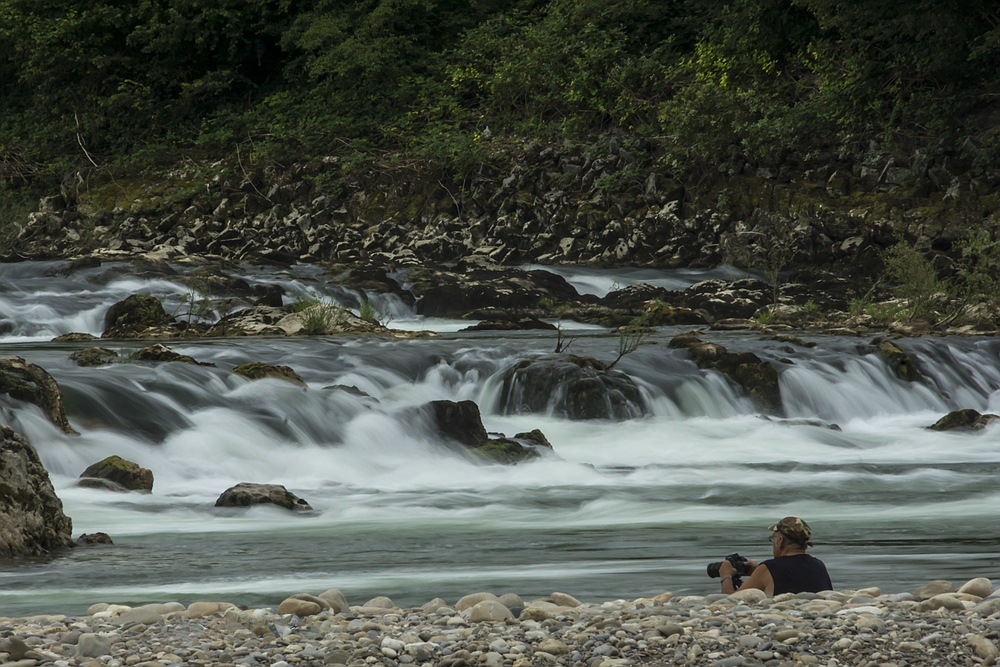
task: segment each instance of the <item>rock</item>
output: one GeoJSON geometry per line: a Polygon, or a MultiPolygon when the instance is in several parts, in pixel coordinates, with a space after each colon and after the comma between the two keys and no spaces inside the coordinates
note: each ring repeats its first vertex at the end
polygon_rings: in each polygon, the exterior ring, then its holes
{"type": "MultiPolygon", "coordinates": [[[[1000,655],[1000,650],[994,642],[988,638],[978,634],[970,634],[967,636],[969,643],[977,656],[985,661],[990,660],[994,665],[1000,655]]],[[[983,664],[991,664],[985,662],[983,664]]]]}
{"type": "Polygon", "coordinates": [[[918,600],[927,600],[937,595],[954,592],[954,588],[950,581],[942,580],[935,580],[923,586],[919,587],[913,591],[914,597],[918,600]]]}
{"type": "Polygon", "coordinates": [[[479,603],[486,600],[490,600],[499,602],[499,597],[492,593],[486,592],[480,592],[466,595],[459,599],[454,606],[455,611],[461,612],[470,609],[479,603]]]}
{"type": "Polygon", "coordinates": [[[64,514],[62,503],[56,495],[50,479],[33,446],[24,438],[5,425],[0,425],[0,505],[0,557],[7,558],[47,554],[52,551],[73,546],[71,519],[64,514]]]}
{"type": "Polygon", "coordinates": [[[254,380],[266,378],[275,378],[285,380],[304,387],[307,386],[300,376],[289,366],[276,366],[265,364],[261,362],[250,362],[252,363],[243,364],[233,368],[232,372],[254,380]]]}
{"type": "Polygon", "coordinates": [[[119,355],[115,351],[99,347],[92,347],[72,352],[68,357],[79,366],[90,367],[106,365],[114,363],[119,359],[119,355]]]}
{"type": "Polygon", "coordinates": [[[557,302],[576,301],[580,294],[562,277],[547,271],[538,270],[528,271],[507,268],[498,270],[471,268],[463,272],[422,269],[407,272],[406,279],[411,282],[413,292],[419,297],[416,306],[417,313],[429,317],[461,317],[476,310],[497,309],[513,313],[537,308],[547,300],[557,302]]]}
{"type": "Polygon", "coordinates": [[[366,608],[381,609],[393,609],[397,608],[394,602],[388,596],[378,596],[361,605],[366,608]]]}
{"type": "Polygon", "coordinates": [[[712,319],[717,320],[736,318],[741,319],[752,318],[758,310],[773,301],[772,288],[764,282],[754,279],[743,279],[734,281],[709,280],[696,283],[683,292],[680,304],[695,310],[702,310],[710,314],[712,319]]]}
{"type": "Polygon", "coordinates": [[[98,480],[111,482],[114,486],[105,486],[105,488],[128,491],[135,490],[151,492],[154,480],[152,472],[148,469],[142,468],[134,462],[128,461],[114,454],[88,467],[80,476],[80,486],[96,486],[91,482],[98,480]]]}
{"type": "Polygon", "coordinates": [[[329,589],[321,593],[317,596],[324,601],[335,613],[340,613],[348,611],[350,607],[344,594],[338,589],[329,589]]]}
{"type": "Polygon", "coordinates": [[[992,414],[982,414],[972,409],[963,409],[950,412],[932,425],[927,429],[938,431],[974,431],[981,430],[991,423],[1000,422],[1000,415],[992,414]]]}
{"type": "Polygon", "coordinates": [[[546,357],[518,362],[503,373],[503,382],[500,393],[499,410],[504,414],[527,412],[547,413],[551,410],[560,415],[572,420],[603,419],[623,420],[642,416],[647,413],[648,408],[633,380],[623,373],[607,369],[606,365],[596,359],[569,355],[564,357],[546,357]]]}
{"type": "Polygon", "coordinates": [[[510,465],[540,457],[540,450],[552,448],[543,434],[537,430],[520,434],[513,439],[502,437],[491,439],[483,425],[478,405],[472,401],[455,402],[446,400],[431,401],[420,409],[423,413],[429,413],[430,420],[447,440],[461,446],[461,450],[478,458],[494,463],[510,465]]]}
{"type": "Polygon", "coordinates": [[[295,597],[291,597],[286,599],[278,606],[277,613],[281,615],[288,615],[290,614],[302,617],[315,615],[320,613],[323,608],[319,603],[313,601],[300,599],[295,597]]]}
{"type": "Polygon", "coordinates": [[[65,412],[62,393],[59,386],[49,373],[39,366],[20,357],[11,356],[0,358],[0,393],[5,393],[16,399],[33,404],[41,408],[46,417],[66,434],[78,435],[77,431],[71,427],[65,412]]]}
{"type": "Polygon", "coordinates": [[[164,618],[162,614],[153,609],[145,607],[139,607],[125,612],[115,619],[115,624],[123,626],[136,624],[151,625],[163,622],[164,618]]]}
{"type": "Polygon", "coordinates": [[[112,539],[108,534],[101,532],[88,534],[81,534],[77,539],[75,544],[78,546],[88,546],[113,545],[112,539]]]}
{"type": "Polygon", "coordinates": [[[174,323],[174,318],[166,314],[159,299],[146,295],[134,294],[111,306],[105,316],[103,338],[112,338],[135,337],[141,336],[149,329],[174,323]]]}
{"type": "Polygon", "coordinates": [[[992,583],[990,579],[984,577],[973,579],[967,582],[960,587],[957,592],[963,594],[973,595],[981,598],[985,598],[989,596],[993,593],[992,583]]]}
{"type": "Polygon", "coordinates": [[[748,589],[734,592],[731,597],[733,597],[746,603],[751,604],[758,603],[767,598],[767,596],[764,592],[756,589],[748,589]]]}
{"type": "Polygon", "coordinates": [[[496,600],[484,600],[471,607],[467,612],[469,621],[474,623],[485,622],[500,622],[508,620],[513,620],[513,616],[508,608],[496,600]]]}
{"type": "Polygon", "coordinates": [[[535,330],[557,330],[556,326],[532,316],[524,316],[518,317],[512,315],[508,316],[502,316],[481,321],[477,324],[459,330],[464,332],[471,331],[512,331],[535,330]]]}
{"type": "Polygon", "coordinates": [[[268,306],[257,306],[243,309],[225,316],[209,329],[208,336],[253,336],[260,335],[283,336],[288,335],[288,331],[276,325],[290,313],[284,308],[268,306]]]}
{"type": "Polygon", "coordinates": [[[582,604],[579,600],[572,596],[561,592],[554,592],[548,598],[555,604],[562,607],[578,607],[582,604]]]}
{"type": "Polygon", "coordinates": [[[875,354],[885,361],[896,376],[903,380],[910,382],[922,381],[923,376],[913,359],[895,343],[882,337],[877,337],[871,341],[867,350],[862,350],[875,354]]]}
{"type": "Polygon", "coordinates": [[[223,612],[235,606],[227,602],[196,602],[190,604],[184,614],[188,618],[199,618],[223,612]]]}
{"type": "Polygon", "coordinates": [[[215,366],[215,364],[207,362],[198,362],[193,357],[176,353],[167,346],[160,344],[156,344],[143,348],[131,358],[136,361],[151,362],[176,362],[187,363],[204,366],[215,366]]]}
{"type": "Polygon", "coordinates": [[[704,341],[691,334],[680,334],[672,339],[669,344],[670,348],[686,349],[691,360],[700,368],[718,371],[740,386],[753,401],[757,408],[768,414],[781,414],[782,408],[779,380],[777,370],[769,363],[760,359],[757,355],[749,352],[731,353],[724,346],[704,341]]]}
{"type": "Polygon", "coordinates": [[[265,504],[273,504],[294,511],[311,511],[312,509],[308,502],[291,493],[283,485],[269,484],[240,483],[224,491],[217,500],[215,504],[216,507],[242,507],[265,504]]]}
{"type": "Polygon", "coordinates": [[[98,658],[102,656],[110,655],[112,645],[121,639],[117,634],[107,633],[84,633],[80,635],[77,644],[77,656],[82,657],[87,657],[98,658]]]}

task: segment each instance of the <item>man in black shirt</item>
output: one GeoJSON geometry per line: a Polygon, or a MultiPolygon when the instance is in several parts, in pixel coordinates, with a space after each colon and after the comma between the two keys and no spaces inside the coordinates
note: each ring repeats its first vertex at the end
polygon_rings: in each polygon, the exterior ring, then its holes
{"type": "MultiPolygon", "coordinates": [[[[823,562],[806,553],[807,546],[811,546],[811,529],[805,521],[796,517],[786,517],[770,527],[773,558],[760,563],[748,559],[744,567],[750,574],[739,590],[760,589],[770,596],[785,593],[816,592],[833,589],[830,577],[823,562]]],[[[719,570],[723,594],[736,592],[732,580],[737,571],[728,560],[722,560],[719,570]]]]}

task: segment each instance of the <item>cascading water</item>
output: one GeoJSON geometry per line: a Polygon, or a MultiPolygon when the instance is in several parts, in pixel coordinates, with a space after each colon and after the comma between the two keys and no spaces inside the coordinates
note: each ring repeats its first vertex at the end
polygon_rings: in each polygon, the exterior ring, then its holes
{"type": "MultiPolygon", "coordinates": [[[[437,339],[391,340],[356,337],[165,340],[176,351],[212,365],[126,363],[84,369],[69,361],[70,352],[96,343],[49,343],[54,336],[76,330],[99,335],[107,307],[134,292],[157,294],[176,312],[190,293],[180,267],[175,279],[131,273],[127,265],[88,268],[66,275],[60,262],[0,266],[0,342],[4,354],[21,356],[43,367],[61,384],[77,438],[55,429],[37,409],[0,394],[4,418],[34,443],[79,534],[103,531],[113,536],[115,546],[77,549],[51,558],[0,564],[0,615],[83,611],[90,603],[220,599],[251,605],[276,605],[287,594],[341,588],[354,604],[383,593],[403,605],[484,590],[532,597],[562,590],[586,599],[714,592],[718,583],[705,578],[705,564],[735,550],[754,558],[768,555],[766,526],[787,513],[807,517],[838,588],[877,585],[888,591],[908,590],[932,578],[960,579],[997,575],[1000,430],[995,425],[976,433],[939,433],[925,428],[954,408],[1000,412],[1000,340],[952,338],[899,341],[924,370],[923,382],[905,382],[856,338],[808,336],[814,347],[760,340],[751,333],[703,333],[703,337],[776,363],[785,414],[765,419],[743,393],[719,373],[699,369],[668,342],[681,329],[663,328],[615,367],[635,382],[648,414],[623,421],[566,419],[554,410],[500,410],[503,374],[520,360],[552,357],[554,333],[459,332],[468,322],[419,319],[395,296],[367,295],[402,328],[438,330],[437,339]],[[436,399],[476,401],[488,431],[508,435],[540,428],[554,452],[514,467],[477,463],[448,448],[411,408],[436,399]],[[75,485],[85,467],[114,453],[154,471],[153,494],[119,494],[75,485]],[[316,508],[304,516],[260,506],[246,511],[213,507],[220,492],[244,481],[283,484],[316,508]],[[308,387],[273,379],[250,381],[229,371],[250,360],[292,366],[308,387]]],[[[249,284],[282,284],[288,301],[299,295],[326,298],[357,309],[359,295],[327,282],[309,266],[288,270],[248,269],[249,284]]],[[[618,337],[603,328],[573,325],[573,353],[612,361],[618,337]]],[[[99,342],[124,357],[147,343],[120,340],[99,342]]],[[[614,274],[592,274],[589,285],[614,285],[614,274]]],[[[664,276],[664,280],[694,281],[696,275],[664,276]]],[[[586,284],[588,273],[568,276],[586,284]]]]}

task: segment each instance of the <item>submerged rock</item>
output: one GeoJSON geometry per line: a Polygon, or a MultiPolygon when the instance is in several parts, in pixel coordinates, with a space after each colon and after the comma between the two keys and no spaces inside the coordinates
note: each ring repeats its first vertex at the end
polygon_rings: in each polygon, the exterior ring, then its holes
{"type": "Polygon", "coordinates": [[[280,365],[278,366],[270,365],[260,362],[250,362],[233,368],[232,372],[254,380],[266,378],[275,378],[285,380],[304,387],[307,386],[298,373],[288,366],[280,365]]]}
{"type": "Polygon", "coordinates": [[[70,360],[80,366],[89,367],[107,365],[115,362],[119,360],[119,356],[116,351],[100,347],[93,347],[80,350],[76,350],[69,355],[70,360]]]}
{"type": "Polygon", "coordinates": [[[564,357],[522,360],[504,372],[500,400],[500,411],[506,414],[522,412],[536,412],[545,413],[551,410],[573,420],[600,419],[624,420],[645,415],[648,409],[637,387],[630,377],[618,371],[608,370],[607,365],[593,358],[569,355],[564,357]]]}
{"type": "Polygon", "coordinates": [[[0,393],[6,393],[15,399],[31,403],[41,408],[50,421],[67,434],[78,435],[77,431],[70,425],[65,412],[62,392],[58,384],[50,374],[39,366],[20,357],[12,356],[0,358],[0,393]]]}
{"type": "Polygon", "coordinates": [[[117,491],[129,491],[136,490],[148,492],[152,491],[154,479],[151,471],[114,454],[88,467],[80,476],[79,486],[84,486],[106,488],[117,491]]]}
{"type": "Polygon", "coordinates": [[[98,533],[86,534],[82,534],[77,538],[76,543],[77,546],[98,546],[113,545],[113,540],[109,535],[103,532],[96,532],[98,533]]]}
{"type": "Polygon", "coordinates": [[[5,425],[0,425],[0,557],[5,558],[45,554],[54,550],[73,546],[71,519],[64,514],[62,503],[56,495],[48,474],[41,462],[35,449],[26,439],[5,425]]]}
{"type": "Polygon", "coordinates": [[[760,410],[769,414],[780,415],[783,411],[777,370],[768,362],[749,352],[730,352],[723,346],[702,340],[692,334],[681,334],[672,339],[669,344],[670,348],[686,349],[691,360],[700,368],[718,371],[740,386],[760,410]]]}
{"type": "Polygon", "coordinates": [[[139,350],[132,358],[136,361],[153,362],[178,362],[204,366],[215,366],[215,364],[208,362],[199,362],[189,355],[184,355],[175,352],[165,345],[159,344],[155,344],[139,350]]]}
{"type": "Polygon", "coordinates": [[[240,483],[224,491],[215,503],[215,507],[244,507],[265,504],[272,504],[294,511],[309,511],[313,509],[309,503],[303,499],[288,491],[283,485],[269,484],[240,483]]]}
{"type": "Polygon", "coordinates": [[[875,337],[864,352],[875,354],[885,361],[896,376],[903,380],[910,382],[922,381],[923,376],[914,360],[897,344],[882,337],[875,337]]]}
{"type": "Polygon", "coordinates": [[[963,409],[950,412],[932,425],[927,429],[938,431],[978,431],[993,423],[1000,423],[1000,415],[992,414],[982,414],[973,409],[963,409]]]}

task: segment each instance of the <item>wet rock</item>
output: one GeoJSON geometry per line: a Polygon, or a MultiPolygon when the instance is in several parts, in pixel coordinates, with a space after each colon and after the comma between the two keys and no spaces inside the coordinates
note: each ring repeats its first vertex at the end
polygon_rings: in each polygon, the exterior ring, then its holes
{"type": "Polygon", "coordinates": [[[189,355],[183,355],[175,352],[165,345],[159,344],[154,344],[138,351],[132,358],[134,361],[153,362],[178,362],[204,366],[215,366],[215,364],[208,362],[199,362],[189,355]]]}
{"type": "Polygon", "coordinates": [[[92,546],[113,545],[113,540],[107,533],[97,532],[98,533],[82,534],[76,539],[76,545],[81,546],[92,546]]]}
{"type": "Polygon", "coordinates": [[[951,412],[927,428],[937,431],[974,431],[981,430],[991,423],[1000,422],[1000,415],[992,414],[982,414],[972,409],[964,409],[951,412]]]}
{"type": "Polygon", "coordinates": [[[64,514],[62,503],[56,495],[50,479],[33,446],[23,437],[5,425],[0,425],[0,520],[0,557],[6,558],[45,554],[55,550],[73,546],[71,519],[64,514]]]}
{"type": "Polygon", "coordinates": [[[70,359],[79,366],[90,367],[106,365],[113,363],[120,359],[116,351],[100,347],[92,347],[80,350],[76,350],[69,355],[70,359]]]}
{"type": "Polygon", "coordinates": [[[72,333],[63,334],[52,339],[52,342],[76,342],[98,340],[98,338],[92,334],[80,332],[70,332],[72,333]]]}
{"type": "Polygon", "coordinates": [[[424,270],[408,272],[414,293],[419,297],[416,306],[417,313],[431,317],[464,317],[468,312],[492,308],[515,312],[538,308],[541,303],[575,301],[580,297],[575,289],[561,277],[545,270],[525,271],[517,269],[507,269],[498,271],[478,269],[462,273],[447,271],[424,270]]]}
{"type": "Polygon", "coordinates": [[[115,490],[131,491],[136,490],[150,492],[152,491],[154,479],[151,471],[114,454],[90,466],[80,475],[80,486],[93,486],[98,485],[115,490]],[[106,485],[102,483],[110,481],[111,485],[106,485]]]}
{"type": "Polygon", "coordinates": [[[522,412],[548,412],[549,408],[571,420],[608,419],[620,420],[638,417],[646,414],[647,408],[637,387],[629,376],[617,371],[608,370],[607,365],[593,358],[570,355],[565,357],[547,358],[521,361],[504,372],[500,401],[500,411],[506,414],[522,412]]]}
{"type": "Polygon", "coordinates": [[[13,356],[0,358],[0,393],[5,393],[15,399],[31,403],[41,408],[48,419],[65,433],[72,435],[78,435],[77,431],[71,427],[65,412],[62,393],[57,383],[48,372],[39,366],[20,357],[13,356]]]}
{"type": "Polygon", "coordinates": [[[103,338],[135,337],[143,334],[149,329],[174,323],[174,318],[166,313],[159,299],[146,295],[134,294],[111,306],[105,316],[103,338]]]}
{"type": "Polygon", "coordinates": [[[686,349],[691,360],[700,368],[718,371],[740,386],[760,410],[768,414],[779,415],[783,412],[777,371],[771,364],[761,359],[755,354],[748,352],[735,353],[718,344],[704,341],[691,334],[681,334],[672,339],[669,344],[670,348],[686,349]]]}
{"type": "Polygon", "coordinates": [[[461,329],[460,331],[508,331],[531,330],[557,330],[556,326],[532,316],[517,317],[513,315],[508,316],[502,316],[491,319],[484,320],[475,325],[461,329]]]}
{"type": "Polygon", "coordinates": [[[915,361],[897,344],[882,337],[876,337],[870,343],[867,349],[861,351],[875,354],[885,361],[896,376],[903,380],[910,382],[922,381],[923,377],[915,361]]]}
{"type": "Polygon", "coordinates": [[[288,366],[277,366],[265,364],[261,362],[252,362],[232,368],[232,372],[243,376],[253,380],[267,378],[275,378],[285,380],[304,387],[307,386],[298,373],[288,366]]]}
{"type": "Polygon", "coordinates": [[[431,420],[443,437],[462,446],[463,451],[490,462],[510,465],[539,457],[541,449],[551,449],[551,445],[539,430],[519,434],[512,439],[504,437],[490,438],[482,422],[479,406],[471,400],[456,402],[445,400],[429,402],[423,409],[428,412],[431,420]]]}
{"type": "Polygon", "coordinates": [[[285,308],[266,306],[254,306],[226,315],[210,328],[208,335],[213,336],[244,336],[271,335],[284,336],[288,333],[276,324],[289,314],[285,308]]]}
{"type": "Polygon", "coordinates": [[[272,504],[294,511],[311,511],[312,509],[308,502],[288,491],[283,485],[269,484],[240,483],[224,491],[215,503],[215,507],[244,507],[265,504],[272,504]]]}
{"type": "Polygon", "coordinates": [[[683,292],[681,304],[695,310],[700,309],[709,312],[714,319],[741,318],[751,318],[759,309],[773,301],[773,292],[770,286],[763,282],[755,279],[743,279],[735,281],[709,280],[696,283],[683,292]]]}

